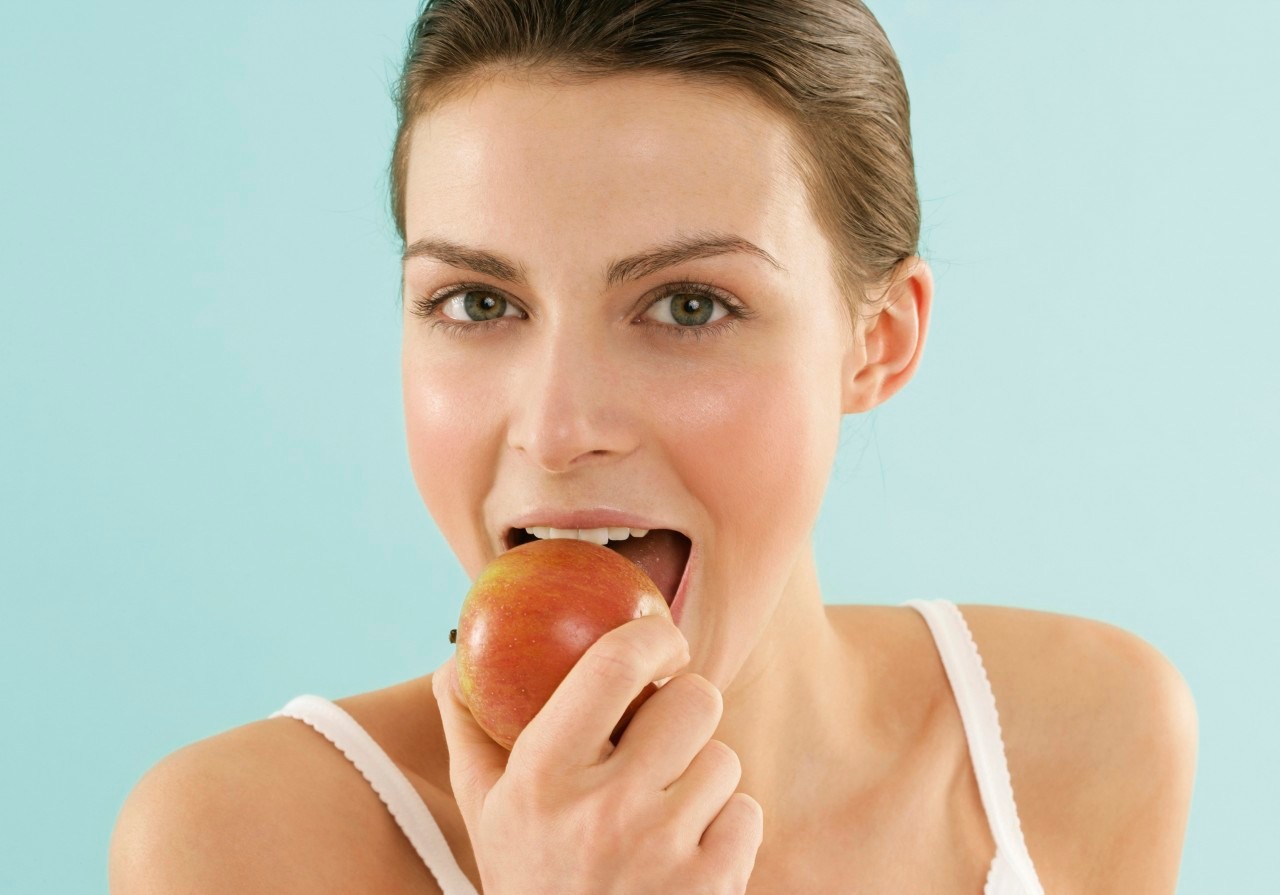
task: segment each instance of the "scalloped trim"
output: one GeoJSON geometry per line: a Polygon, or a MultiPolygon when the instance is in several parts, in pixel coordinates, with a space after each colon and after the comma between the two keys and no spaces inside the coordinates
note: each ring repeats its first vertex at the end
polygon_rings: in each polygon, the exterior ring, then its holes
{"type": "MultiPolygon", "coordinates": [[[[991,727],[998,755],[992,756],[1001,774],[995,782],[1004,806],[1008,810],[1014,835],[1014,841],[1011,846],[1025,862],[1033,877],[1031,881],[1023,880],[1024,884],[1033,886],[1032,891],[1040,895],[1044,895],[1033,861],[1027,849],[1014,795],[1011,775],[1009,771],[998,710],[982,656],[965,618],[958,606],[950,600],[940,599],[932,602],[945,606],[952,613],[964,635],[982,684],[981,690],[985,695],[985,704],[989,709],[988,718],[993,722],[991,727]]],[[[997,855],[989,871],[984,890],[991,885],[1000,855],[1000,844],[997,838],[997,855]]],[[[1011,869],[1019,876],[1016,863],[1011,863],[1011,869]]]]}
{"type": "Polygon", "coordinates": [[[296,697],[269,717],[287,717],[302,721],[330,742],[364,778],[391,815],[445,895],[479,895],[465,876],[429,809],[403,773],[364,729],[342,707],[323,697],[307,695],[296,697]],[[306,711],[313,706],[320,716],[332,715],[337,723],[350,726],[348,743],[343,743],[306,711]],[[406,808],[406,804],[420,806],[421,812],[406,808]],[[446,862],[452,866],[443,867],[432,866],[446,862]]]}
{"type": "Polygon", "coordinates": [[[996,873],[1003,855],[1002,851],[997,843],[996,852],[989,866],[983,887],[983,895],[1001,895],[995,891],[993,884],[996,873]]]}
{"type": "Polygon", "coordinates": [[[285,713],[285,716],[294,718],[303,722],[319,733],[339,750],[367,782],[402,829],[406,829],[407,820],[398,806],[390,796],[385,792],[384,788],[378,780],[372,777],[355,755],[333,737],[330,732],[316,725],[310,718],[301,715],[285,713]]]}

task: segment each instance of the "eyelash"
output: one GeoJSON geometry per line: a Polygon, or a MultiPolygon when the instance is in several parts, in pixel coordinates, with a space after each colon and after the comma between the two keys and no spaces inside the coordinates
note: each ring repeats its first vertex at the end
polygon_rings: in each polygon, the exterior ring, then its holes
{"type": "MultiPolygon", "coordinates": [[[[716,323],[697,326],[683,326],[660,323],[646,324],[673,331],[676,337],[697,339],[724,334],[742,320],[754,317],[755,313],[720,290],[707,284],[695,282],[678,282],[661,287],[661,293],[643,309],[645,313],[661,301],[674,295],[687,293],[708,296],[723,305],[730,314],[716,323]]],[[[502,292],[485,284],[458,284],[432,296],[419,296],[413,302],[413,313],[424,320],[434,329],[439,329],[448,335],[461,338],[473,336],[496,325],[502,325],[511,318],[503,317],[488,321],[463,322],[433,317],[434,311],[450,299],[470,291],[481,291],[499,295],[510,302],[502,292]]]]}

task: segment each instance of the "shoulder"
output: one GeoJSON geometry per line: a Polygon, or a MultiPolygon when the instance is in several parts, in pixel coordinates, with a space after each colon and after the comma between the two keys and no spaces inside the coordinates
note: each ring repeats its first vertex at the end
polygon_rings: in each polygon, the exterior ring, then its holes
{"type": "Polygon", "coordinates": [[[371,787],[336,748],[312,728],[292,718],[279,717],[252,722],[178,749],[148,770],[129,793],[118,815],[109,848],[109,878],[112,895],[160,891],[265,893],[377,891],[382,892],[440,892],[437,885],[371,787]]]}
{"type": "Polygon", "coordinates": [[[1182,675],[1158,649],[1135,634],[1101,621],[1041,611],[969,604],[960,607],[982,657],[998,708],[1008,762],[1026,843],[1047,890],[1139,893],[1173,891],[1190,804],[1198,741],[1198,723],[1193,697],[1182,675]]]}
{"type": "Polygon", "coordinates": [[[1104,622],[1075,616],[1009,607],[965,604],[960,607],[982,657],[1003,719],[1008,714],[1022,745],[1040,752],[1060,747],[1072,755],[1092,754],[1106,765],[1140,755],[1146,761],[1196,750],[1197,720],[1193,696],[1178,669],[1154,646],[1135,634],[1104,622]]]}

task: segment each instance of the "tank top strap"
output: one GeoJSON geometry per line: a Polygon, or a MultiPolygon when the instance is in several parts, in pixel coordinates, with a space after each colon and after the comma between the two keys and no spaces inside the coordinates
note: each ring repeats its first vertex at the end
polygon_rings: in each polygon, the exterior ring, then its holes
{"type": "Polygon", "coordinates": [[[980,653],[959,607],[947,599],[917,600],[905,602],[923,616],[932,634],[959,709],[982,802],[997,849],[1017,876],[1027,892],[1041,893],[1042,889],[1026,846],[1017,812],[995,701],[980,653]]]}
{"type": "Polygon", "coordinates": [[[431,813],[409,780],[377,743],[348,712],[324,697],[309,694],[296,697],[268,717],[290,717],[303,721],[321,734],[345,755],[376,792],[446,895],[477,895],[475,888],[460,868],[431,813]]]}

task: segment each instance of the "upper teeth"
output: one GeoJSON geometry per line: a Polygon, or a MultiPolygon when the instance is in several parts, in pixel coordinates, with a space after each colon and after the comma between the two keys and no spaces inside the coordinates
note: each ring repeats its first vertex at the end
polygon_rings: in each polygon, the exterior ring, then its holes
{"type": "Polygon", "coordinates": [[[528,533],[540,539],[567,538],[588,541],[602,546],[611,541],[624,540],[630,537],[644,537],[649,533],[649,529],[638,529],[623,527],[615,527],[588,529],[563,529],[538,526],[523,529],[528,533]]]}

